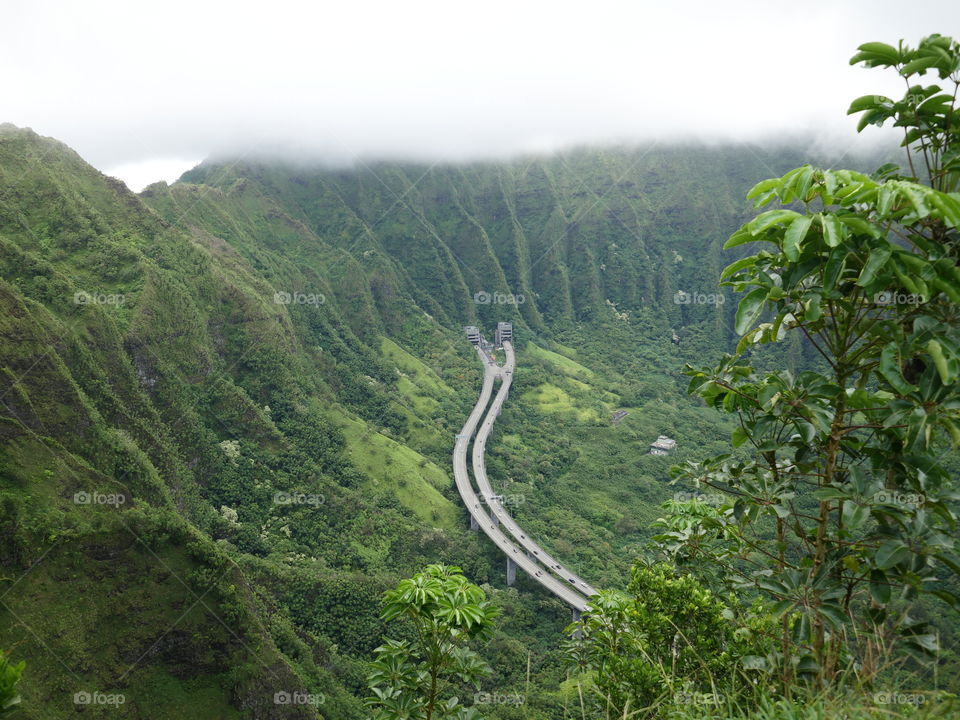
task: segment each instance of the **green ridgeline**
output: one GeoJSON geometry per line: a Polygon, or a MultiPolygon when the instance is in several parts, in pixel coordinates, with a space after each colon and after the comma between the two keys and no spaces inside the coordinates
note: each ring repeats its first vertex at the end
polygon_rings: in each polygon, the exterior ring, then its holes
{"type": "Polygon", "coordinates": [[[514,513],[531,534],[595,585],[621,585],[672,488],[664,484],[672,461],[722,450],[731,429],[685,396],[679,368],[729,349],[735,304],[676,303],[677,291],[715,293],[723,240],[750,214],[743,194],[755,181],[798,165],[803,153],[788,149],[671,147],[578,151],[561,157],[430,168],[396,163],[329,171],[281,162],[206,162],[170,186],[158,182],[137,196],[55,141],[6,124],[0,131],[0,645],[28,665],[21,684],[24,720],[73,717],[75,692],[124,694],[110,717],[195,718],[297,717],[363,718],[365,662],[383,634],[379,594],[431,562],[459,565],[505,612],[486,654],[504,693],[524,685],[529,660],[535,682],[528,717],[554,718],[564,702],[558,644],[569,610],[524,578],[506,590],[501,556],[481,535],[469,532],[449,466],[453,439],[479,392],[482,370],[461,329],[477,323],[489,337],[497,320],[513,321],[519,354],[515,385],[491,441],[487,463],[493,483],[518,500],[514,513]],[[662,432],[679,440],[674,458],[651,457],[647,446],[662,432]],[[310,692],[320,704],[276,706],[279,692],[310,692]]]}

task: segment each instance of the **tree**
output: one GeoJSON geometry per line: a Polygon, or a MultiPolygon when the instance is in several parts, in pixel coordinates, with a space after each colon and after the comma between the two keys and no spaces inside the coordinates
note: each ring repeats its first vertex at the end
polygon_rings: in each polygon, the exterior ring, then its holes
{"type": "Polygon", "coordinates": [[[907,88],[901,101],[873,95],[854,100],[848,113],[862,112],[859,129],[888,122],[903,129],[909,172],[888,164],[873,174],[804,166],[756,185],[748,195],[759,207],[777,203],[734,232],[726,248],[763,242],[762,249],[729,265],[721,274],[722,283],[745,293],[736,312],[737,351],[712,368],[688,368],[691,392],[740,420],[731,442],[750,451],[746,460],[727,454],[674,469],[675,477],[714,488],[728,497],[728,504],[664,521],[668,529],[658,539],[675,557],[717,562],[733,586],[754,588],[771,601],[780,621],[778,663],[784,689],[801,675],[822,686],[835,680],[845,668],[857,668],[867,680],[877,672],[887,640],[895,634],[913,651],[935,652],[937,638],[909,615],[909,604],[925,593],[957,609],[960,600],[944,580],[960,571],[955,538],[959,497],[943,464],[943,454],[960,440],[960,340],[957,303],[960,299],[960,110],[956,107],[960,74],[960,44],[934,34],[915,47],[863,44],[850,63],[896,70],[907,88]],[[743,358],[758,343],[777,342],[801,332],[820,356],[813,369],[757,373],[743,358]],[[918,83],[929,72],[950,86],[918,83]]]}
{"type": "Polygon", "coordinates": [[[749,683],[731,681],[742,679],[743,659],[755,657],[753,649],[763,640],[745,628],[737,629],[732,609],[690,574],[679,572],[669,564],[660,564],[653,566],[635,565],[627,593],[615,590],[601,591],[592,601],[583,619],[570,627],[577,631],[566,647],[571,664],[581,672],[589,673],[599,716],[619,718],[657,713],[660,705],[683,705],[692,700],[707,704],[720,704],[733,686],[749,687],[749,683]]]}
{"type": "Polygon", "coordinates": [[[457,682],[479,686],[480,679],[490,673],[489,667],[468,645],[470,640],[488,636],[498,612],[485,598],[484,591],[464,578],[459,567],[439,565],[430,566],[412,578],[401,581],[395,589],[385,593],[382,618],[388,622],[404,618],[412,624],[415,641],[389,639],[375,650],[375,660],[371,663],[368,684],[375,695],[366,701],[375,711],[375,720],[481,720],[475,709],[462,707],[456,695],[448,695],[457,682]]]}
{"type": "Polygon", "coordinates": [[[4,652],[0,649],[0,717],[10,715],[18,709],[21,700],[17,687],[26,664],[22,661],[17,664],[12,664],[4,652]]]}

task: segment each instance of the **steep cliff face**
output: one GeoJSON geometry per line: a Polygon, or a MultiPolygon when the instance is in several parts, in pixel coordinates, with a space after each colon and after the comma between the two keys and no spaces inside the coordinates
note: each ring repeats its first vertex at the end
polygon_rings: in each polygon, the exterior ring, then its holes
{"type": "MultiPolygon", "coordinates": [[[[453,542],[482,565],[481,549],[459,529],[456,507],[444,493],[447,473],[428,456],[387,436],[418,432],[418,447],[443,462],[444,426],[414,417],[394,387],[398,366],[384,358],[372,308],[348,301],[349,319],[331,302],[302,322],[289,317],[305,308],[276,302],[274,286],[230,242],[196,225],[180,227],[161,218],[117,181],[103,176],[60,143],[6,126],[0,134],[0,504],[0,570],[3,598],[0,644],[27,660],[25,717],[72,717],[74,692],[124,693],[132,706],[153,707],[150,717],[182,717],[183,707],[195,704],[215,717],[316,717],[315,707],[277,708],[272,694],[309,687],[327,694],[331,716],[360,717],[362,705],[343,688],[343,678],[378,639],[377,594],[392,576],[440,557],[453,562],[453,542]],[[400,494],[383,467],[360,467],[369,452],[384,455],[409,489],[400,494]],[[325,595],[328,602],[316,608],[309,599],[325,595]],[[362,581],[343,586],[359,570],[362,581]]],[[[286,264],[299,283],[312,283],[318,298],[337,291],[292,259],[286,264]]],[[[454,422],[460,408],[458,395],[437,379],[435,393],[454,422]]],[[[447,343],[454,334],[422,320],[424,339],[447,343]]],[[[272,241],[298,243],[296,225],[272,241]]],[[[469,367],[469,361],[453,356],[446,368],[469,367]]]]}
{"type": "MultiPolygon", "coordinates": [[[[189,704],[197,717],[362,717],[362,660],[379,641],[378,594],[400,575],[437,561],[459,564],[477,583],[496,580],[497,555],[466,528],[448,468],[452,436],[473,403],[480,377],[460,327],[512,319],[517,328],[521,367],[489,467],[534,509],[517,509],[534,532],[598,582],[618,580],[660,499],[665,462],[642,455],[651,436],[662,430],[715,440],[723,434],[683,398],[672,375],[684,360],[725,346],[734,304],[683,304],[676,292],[715,292],[722,242],[747,212],[742,196],[751,183],[798,163],[791,153],[732,148],[654,148],[575,152],[563,157],[460,166],[376,165],[329,171],[279,162],[206,162],[171,186],[157,183],[138,196],[91,167],[63,144],[5,125],[0,137],[0,645],[27,659],[24,718],[72,717],[74,692],[123,692],[129,700],[117,717],[178,718],[189,704]],[[274,692],[323,692],[322,706],[277,706],[274,692]],[[606,418],[618,406],[631,412],[613,428],[606,418]]],[[[562,627],[565,609],[552,600],[501,593],[498,600],[512,606],[511,644],[538,634],[533,618],[562,627]]]]}
{"type": "Polygon", "coordinates": [[[747,212],[744,193],[758,178],[783,171],[800,161],[794,153],[753,148],[654,147],[613,151],[582,151],[556,157],[464,166],[360,165],[349,171],[326,171],[284,164],[207,163],[185,174],[179,187],[149,189],[148,202],[170,219],[186,206],[191,182],[221,190],[227,202],[255,210],[248,219],[272,236],[278,224],[299,223],[318,237],[308,252],[341,250],[359,263],[381,316],[389,313],[388,298],[407,297],[443,324],[490,322],[506,313],[537,332],[594,320],[613,306],[627,312],[673,304],[672,293],[683,286],[713,287],[722,263],[719,250],[730,231],[747,212]],[[511,296],[525,300],[514,307],[496,305],[511,296]],[[163,201],[167,194],[183,197],[178,202],[163,201]]]}

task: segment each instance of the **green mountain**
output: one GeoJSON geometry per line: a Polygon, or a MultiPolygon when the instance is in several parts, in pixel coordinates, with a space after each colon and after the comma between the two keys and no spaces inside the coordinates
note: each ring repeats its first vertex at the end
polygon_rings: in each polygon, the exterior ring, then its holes
{"type": "MultiPolygon", "coordinates": [[[[204,162],[171,186],[158,182],[137,196],[54,140],[4,124],[0,139],[0,646],[28,663],[22,717],[52,720],[76,713],[76,693],[123,694],[119,707],[87,706],[91,716],[181,718],[185,707],[197,718],[363,718],[364,662],[380,640],[379,594],[431,561],[458,565],[504,609],[502,624],[487,652],[501,690],[522,687],[529,666],[539,685],[525,717],[555,718],[565,699],[557,641],[570,611],[525,578],[506,589],[502,559],[484,537],[470,532],[451,477],[452,440],[476,399],[482,373],[461,326],[513,321],[518,348],[516,381],[487,457],[490,477],[517,498],[516,516],[530,533],[596,586],[623,584],[662,502],[678,490],[665,484],[670,463],[722,449],[731,429],[686,397],[679,369],[729,349],[736,299],[717,288],[724,239],[750,214],[743,194],[757,180],[782,173],[807,159],[793,148],[683,146],[581,150],[554,157],[468,165],[372,164],[337,170],[271,159],[204,162]],[[648,444],[662,432],[679,439],[673,459],[647,455],[648,444]],[[315,703],[277,703],[276,693],[313,694],[315,703]]],[[[787,361],[803,362],[804,347],[793,347],[787,361]]]]}

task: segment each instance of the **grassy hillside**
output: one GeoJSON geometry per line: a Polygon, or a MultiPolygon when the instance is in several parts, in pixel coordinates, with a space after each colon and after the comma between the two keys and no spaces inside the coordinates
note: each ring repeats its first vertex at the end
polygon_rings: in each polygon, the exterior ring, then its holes
{"type": "Polygon", "coordinates": [[[0,129],[0,635],[0,646],[26,662],[23,718],[60,718],[75,713],[74,693],[123,693],[121,707],[86,707],[89,716],[176,718],[185,706],[202,718],[361,718],[364,661],[380,640],[379,592],[431,561],[458,564],[505,609],[501,627],[487,650],[501,692],[523,686],[528,663],[539,682],[525,716],[553,719],[563,702],[557,641],[569,611],[525,578],[505,589],[501,559],[483,537],[470,532],[451,478],[450,450],[480,387],[481,370],[460,326],[513,320],[519,350],[515,386],[491,442],[488,466],[492,482],[520,499],[515,514],[534,536],[597,585],[621,584],[671,489],[664,483],[670,462],[719,449],[731,430],[686,398],[677,370],[727,346],[734,304],[676,303],[676,292],[715,293],[722,242],[748,211],[741,197],[750,184],[797,162],[793,152],[737,149],[672,148],[584,151],[557,158],[463,166],[379,165],[335,172],[281,163],[204,163],[173,185],[155,184],[138,196],[94,169],[61,143],[8,125],[0,129]],[[662,432],[679,439],[672,459],[646,455],[649,442],[662,432]],[[318,705],[275,704],[275,693],[298,691],[324,697],[318,705]]]}

